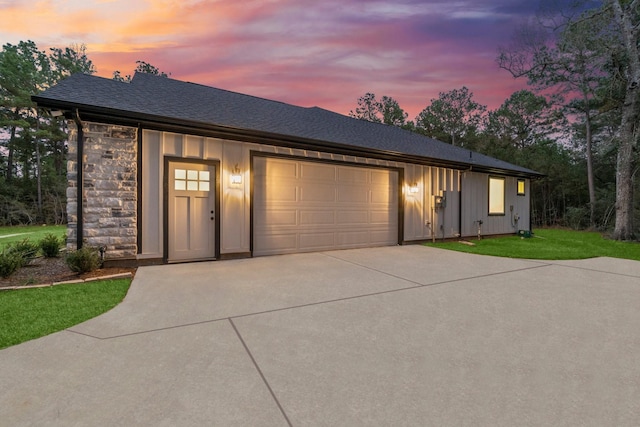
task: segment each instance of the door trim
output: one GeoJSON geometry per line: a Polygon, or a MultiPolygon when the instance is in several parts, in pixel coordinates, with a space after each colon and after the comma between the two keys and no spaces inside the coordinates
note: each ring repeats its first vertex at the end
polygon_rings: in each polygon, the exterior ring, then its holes
{"type": "MultiPolygon", "coordinates": [[[[211,260],[220,259],[220,204],[221,182],[221,169],[219,160],[211,160],[193,159],[170,156],[164,156],[163,185],[163,263],[168,263],[169,251],[169,219],[168,215],[169,211],[169,163],[172,162],[197,164],[211,166],[215,167],[215,172],[214,176],[215,180],[213,187],[215,189],[214,202],[216,215],[214,222],[214,239],[215,257],[211,260]]],[[[184,262],[195,262],[193,261],[185,260],[184,262]]]]}

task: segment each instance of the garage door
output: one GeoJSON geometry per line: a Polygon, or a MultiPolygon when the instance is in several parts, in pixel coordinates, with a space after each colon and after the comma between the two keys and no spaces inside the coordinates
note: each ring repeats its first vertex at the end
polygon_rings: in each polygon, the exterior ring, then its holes
{"type": "Polygon", "coordinates": [[[253,226],[253,256],[376,246],[393,245],[398,244],[398,172],[392,170],[266,157],[255,157],[254,161],[253,226]]]}

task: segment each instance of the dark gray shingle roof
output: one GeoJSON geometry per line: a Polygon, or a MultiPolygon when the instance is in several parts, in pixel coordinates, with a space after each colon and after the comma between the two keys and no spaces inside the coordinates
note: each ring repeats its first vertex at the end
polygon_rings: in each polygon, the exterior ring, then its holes
{"type": "Polygon", "coordinates": [[[124,116],[128,114],[173,123],[183,123],[191,127],[198,124],[283,136],[291,140],[310,140],[352,148],[365,154],[367,150],[433,161],[438,161],[488,170],[520,175],[537,176],[537,172],[474,152],[395,127],[356,119],[316,107],[306,108],[210,87],[137,72],[130,84],[78,73],[33,98],[41,106],[55,108],[75,108],[95,110],[124,116]]]}

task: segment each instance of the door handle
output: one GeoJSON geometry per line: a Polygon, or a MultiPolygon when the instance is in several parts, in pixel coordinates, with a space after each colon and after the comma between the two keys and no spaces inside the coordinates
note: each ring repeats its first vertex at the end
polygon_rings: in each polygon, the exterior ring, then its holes
{"type": "Polygon", "coordinates": [[[211,215],[210,219],[213,220],[215,219],[214,211],[212,209],[211,211],[211,215]]]}

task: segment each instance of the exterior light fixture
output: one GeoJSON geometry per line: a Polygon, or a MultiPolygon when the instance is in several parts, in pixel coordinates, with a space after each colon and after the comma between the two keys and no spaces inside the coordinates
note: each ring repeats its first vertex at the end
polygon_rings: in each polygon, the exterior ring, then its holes
{"type": "Polygon", "coordinates": [[[419,188],[417,183],[412,183],[409,188],[409,192],[412,194],[415,194],[419,192],[419,188]]]}
{"type": "Polygon", "coordinates": [[[237,163],[230,175],[230,180],[231,184],[241,184],[242,182],[242,175],[239,167],[237,163]]]}

